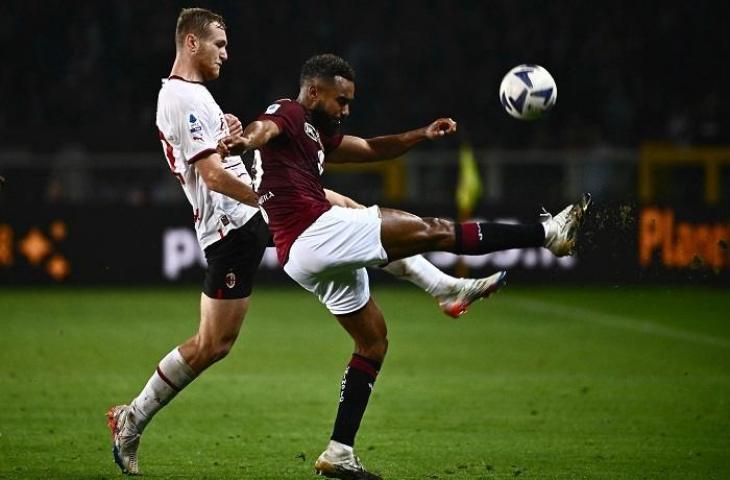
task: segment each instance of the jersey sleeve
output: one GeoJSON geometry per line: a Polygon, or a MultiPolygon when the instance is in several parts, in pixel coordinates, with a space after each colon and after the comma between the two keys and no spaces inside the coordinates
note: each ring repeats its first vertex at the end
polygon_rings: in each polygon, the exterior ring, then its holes
{"type": "Polygon", "coordinates": [[[181,111],[182,115],[178,115],[178,127],[180,134],[180,142],[182,153],[188,164],[193,164],[198,160],[216,152],[218,143],[217,138],[217,128],[220,118],[211,118],[210,111],[204,105],[193,103],[185,106],[186,108],[181,111]]]}
{"type": "Polygon", "coordinates": [[[290,137],[295,136],[297,132],[302,131],[305,119],[303,109],[294,102],[287,100],[276,102],[270,105],[263,114],[258,117],[258,120],[269,120],[275,123],[281,131],[285,133],[290,137]]]}

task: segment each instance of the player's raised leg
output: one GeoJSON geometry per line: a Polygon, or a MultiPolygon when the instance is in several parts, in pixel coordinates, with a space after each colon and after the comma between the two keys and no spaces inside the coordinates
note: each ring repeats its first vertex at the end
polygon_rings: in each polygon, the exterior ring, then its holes
{"type": "Polygon", "coordinates": [[[364,307],[352,313],[341,315],[335,315],[337,319],[354,340],[355,351],[346,369],[341,385],[339,406],[331,439],[326,449],[314,463],[317,474],[332,478],[347,479],[379,480],[381,477],[367,471],[354,453],[355,438],[365,411],[373,387],[388,348],[387,329],[382,313],[371,297],[364,307]]]}
{"type": "Polygon", "coordinates": [[[548,216],[543,223],[523,224],[507,224],[492,222],[477,222],[455,223],[441,218],[422,218],[406,212],[390,209],[381,209],[382,222],[381,231],[381,240],[390,260],[403,258],[430,251],[447,251],[455,253],[475,255],[516,248],[546,247],[557,256],[573,254],[578,231],[590,203],[590,195],[584,194],[576,203],[568,206],[556,216],[548,216]]]}
{"type": "MultiPolygon", "coordinates": [[[[409,281],[436,299],[442,311],[449,316],[458,317],[465,313],[470,305],[479,299],[486,298],[505,284],[506,272],[499,272],[488,277],[479,279],[457,278],[449,275],[438,269],[420,254],[393,261],[382,267],[383,270],[400,279],[409,281]]],[[[346,208],[365,209],[366,207],[346,196],[332,190],[324,189],[327,200],[333,205],[346,208]]]]}
{"type": "Polygon", "coordinates": [[[142,433],[154,416],[201,373],[211,365],[226,356],[236,340],[249,304],[249,299],[213,299],[202,293],[201,298],[201,319],[198,332],[180,346],[176,347],[162,359],[142,390],[130,404],[112,407],[107,413],[108,423],[112,433],[113,445],[113,454],[115,462],[125,474],[136,475],[139,471],[137,451],[142,433]]]}

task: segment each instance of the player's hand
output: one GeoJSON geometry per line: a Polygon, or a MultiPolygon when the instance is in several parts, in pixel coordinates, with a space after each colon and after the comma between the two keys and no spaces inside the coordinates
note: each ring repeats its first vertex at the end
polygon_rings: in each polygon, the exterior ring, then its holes
{"type": "Polygon", "coordinates": [[[219,149],[221,145],[227,150],[227,154],[242,155],[248,148],[248,142],[242,135],[238,134],[239,135],[230,135],[222,139],[219,143],[219,149]]]}
{"type": "Polygon", "coordinates": [[[226,144],[225,143],[225,139],[222,139],[218,141],[217,147],[216,149],[221,158],[225,158],[230,155],[230,151],[226,144]]]}
{"type": "Polygon", "coordinates": [[[234,136],[241,135],[243,132],[243,126],[241,122],[235,115],[229,113],[225,113],[224,116],[229,128],[229,135],[234,136]]]}
{"type": "Polygon", "coordinates": [[[457,123],[453,119],[449,118],[439,118],[426,127],[425,134],[428,139],[432,140],[446,135],[455,133],[457,129],[457,123]]]}

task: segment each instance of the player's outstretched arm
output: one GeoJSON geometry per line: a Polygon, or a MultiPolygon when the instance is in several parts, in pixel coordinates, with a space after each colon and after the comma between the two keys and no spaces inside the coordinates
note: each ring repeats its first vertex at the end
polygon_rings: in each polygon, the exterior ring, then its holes
{"type": "Polygon", "coordinates": [[[273,121],[267,120],[257,120],[248,124],[240,135],[230,135],[223,140],[224,145],[231,153],[240,154],[247,150],[251,150],[259,148],[266,144],[273,138],[277,136],[281,133],[280,128],[273,121]]]}
{"type": "Polygon", "coordinates": [[[221,161],[221,156],[217,153],[213,153],[196,161],[194,165],[200,173],[201,177],[210,190],[223,194],[249,206],[258,207],[258,196],[249,185],[242,181],[223,167],[221,161]]]}
{"type": "Polygon", "coordinates": [[[440,118],[425,127],[399,134],[375,137],[368,139],[346,135],[339,146],[332,152],[327,155],[327,162],[334,163],[357,163],[381,161],[395,158],[405,153],[423,140],[432,140],[456,132],[457,128],[456,122],[450,118],[440,118]]]}

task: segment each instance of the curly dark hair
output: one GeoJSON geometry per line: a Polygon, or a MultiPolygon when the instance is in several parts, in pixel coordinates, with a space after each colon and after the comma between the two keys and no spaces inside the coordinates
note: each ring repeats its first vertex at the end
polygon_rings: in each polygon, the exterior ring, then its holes
{"type": "Polygon", "coordinates": [[[315,78],[321,78],[333,80],[335,76],[340,76],[351,81],[355,82],[355,73],[352,67],[342,58],[333,54],[319,54],[308,59],[303,65],[300,76],[300,85],[306,81],[315,78]]]}

